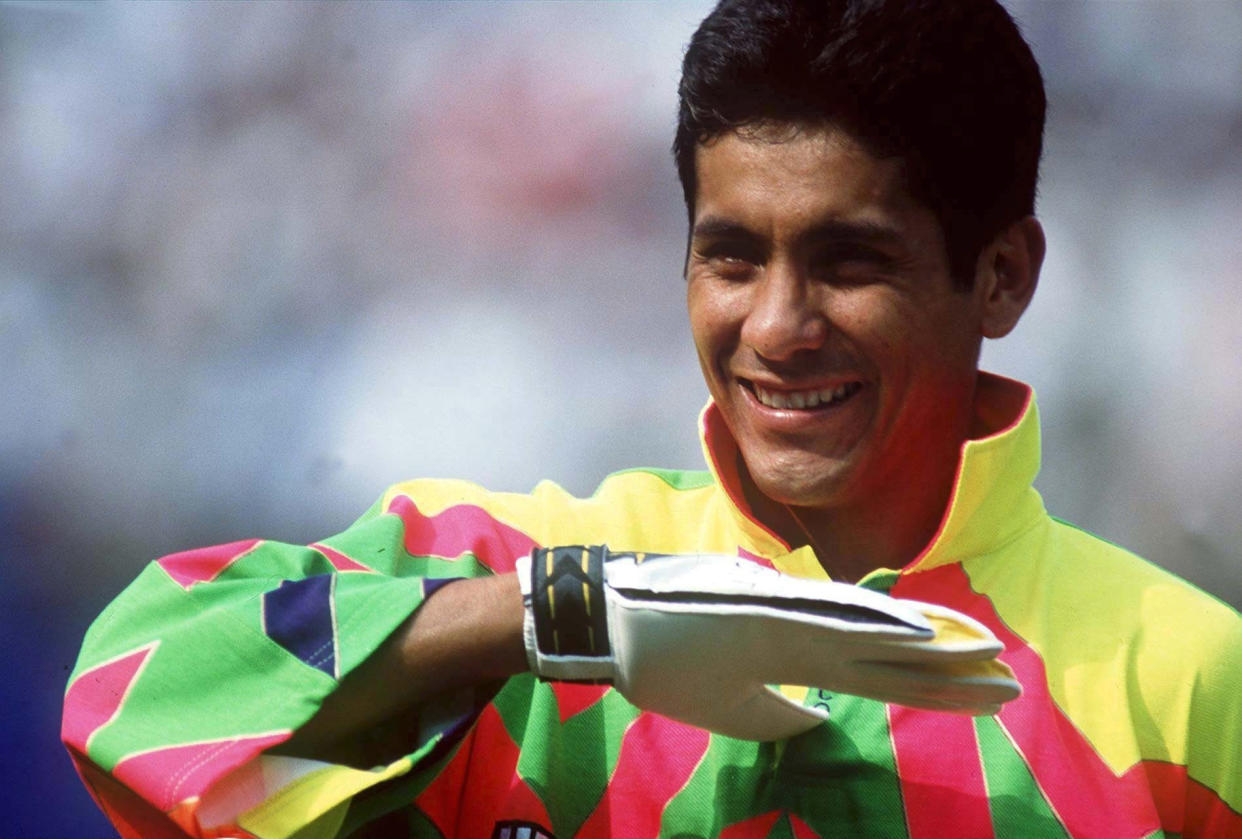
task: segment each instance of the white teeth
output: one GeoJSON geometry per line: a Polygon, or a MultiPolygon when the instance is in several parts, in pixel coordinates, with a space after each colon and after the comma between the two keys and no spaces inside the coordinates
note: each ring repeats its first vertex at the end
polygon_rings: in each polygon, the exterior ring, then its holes
{"type": "Polygon", "coordinates": [[[832,388],[826,388],[814,391],[774,391],[764,388],[756,383],[751,383],[753,391],[760,402],[766,406],[778,409],[808,409],[841,401],[856,391],[861,385],[855,381],[832,388]]]}

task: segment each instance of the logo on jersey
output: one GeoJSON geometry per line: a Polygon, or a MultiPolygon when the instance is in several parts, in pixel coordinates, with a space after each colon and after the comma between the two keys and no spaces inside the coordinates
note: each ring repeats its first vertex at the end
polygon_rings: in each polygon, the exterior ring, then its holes
{"type": "Polygon", "coordinates": [[[491,839],[556,839],[546,828],[531,822],[510,820],[497,822],[494,828],[491,839]]]}

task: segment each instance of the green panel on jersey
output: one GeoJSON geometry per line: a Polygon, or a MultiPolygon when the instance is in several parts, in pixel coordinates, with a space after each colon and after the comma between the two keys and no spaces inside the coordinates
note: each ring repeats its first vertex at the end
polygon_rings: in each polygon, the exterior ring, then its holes
{"type": "Polygon", "coordinates": [[[443,839],[443,835],[431,820],[415,808],[409,808],[409,837],[428,837],[428,839],[443,839]]]}
{"type": "Polygon", "coordinates": [[[675,490],[693,490],[713,484],[713,479],[709,471],[703,470],[676,470],[657,468],[644,468],[640,467],[618,471],[610,475],[605,479],[605,483],[610,479],[617,476],[638,473],[649,474],[659,478],[675,490]]]}
{"type": "Polygon", "coordinates": [[[737,740],[712,734],[707,751],[683,789],[669,801],[662,816],[660,836],[681,839],[718,836],[723,827],[773,809],[775,805],[771,803],[771,771],[781,744],[737,740]]]}
{"type": "Polygon", "coordinates": [[[87,631],[82,652],[68,680],[70,684],[84,672],[122,654],[131,652],[142,645],[151,643],[160,637],[167,615],[186,608],[190,595],[156,564],[152,563],[125,589],[123,598],[118,598],[108,605],[87,631]]]}
{"type": "MultiPolygon", "coordinates": [[[[213,579],[213,583],[230,583],[222,594],[231,597],[237,590],[234,586],[251,586],[260,592],[274,587],[275,581],[283,579],[302,579],[310,576],[332,573],[335,569],[322,554],[308,547],[274,541],[263,541],[221,570],[213,579]]],[[[213,594],[212,586],[199,583],[192,586],[189,590],[200,598],[206,593],[213,594]]]]}
{"type": "Polygon", "coordinates": [[[1068,834],[1061,825],[1036,784],[1030,770],[994,717],[977,717],[975,724],[990,802],[992,820],[996,836],[1021,836],[1036,839],[1068,839],[1068,834]]]}
{"type": "MultiPolygon", "coordinates": [[[[864,836],[903,839],[908,835],[883,703],[838,694],[830,699],[832,720],[805,734],[780,743],[752,743],[713,736],[708,752],[685,788],[666,807],[661,835],[707,837],[717,835],[724,826],[779,808],[797,815],[824,839],[864,836]]],[[[784,818],[774,828],[776,836],[791,829],[784,818]]],[[[811,691],[807,701],[819,700],[819,692],[811,691]]]]}
{"type": "Polygon", "coordinates": [[[338,630],[336,638],[340,673],[342,677],[370,657],[395,629],[403,624],[423,600],[423,584],[419,578],[386,579],[373,574],[349,573],[336,575],[334,599],[335,617],[338,630]]]}
{"type": "Polygon", "coordinates": [[[344,839],[380,836],[391,836],[403,839],[447,839],[434,822],[416,807],[407,806],[448,761],[438,761],[435,769],[426,767],[426,780],[412,785],[410,776],[403,776],[360,793],[353,800],[336,839],[344,839]]]}
{"type": "Polygon", "coordinates": [[[269,699],[274,696],[325,696],[335,681],[284,652],[250,626],[225,618],[203,628],[188,620],[180,632],[167,632],[159,647],[149,656],[140,679],[130,686],[123,705],[109,724],[98,730],[90,743],[91,758],[104,769],[111,769],[123,756],[181,743],[196,743],[233,738],[245,733],[277,731],[305,721],[304,707],[269,699]],[[267,697],[241,703],[237,697],[267,697]],[[184,713],[192,701],[197,712],[193,714],[184,713]]]}
{"type": "Polygon", "coordinates": [[[422,578],[448,579],[453,578],[475,578],[490,575],[492,572],[484,566],[471,554],[463,554],[459,559],[449,560],[433,557],[413,557],[403,553],[393,576],[400,577],[416,576],[422,578]]]}
{"type": "Polygon", "coordinates": [[[526,728],[529,721],[532,701],[531,693],[541,689],[552,690],[547,684],[539,682],[532,673],[524,673],[514,676],[505,681],[502,688],[492,700],[492,704],[498,712],[507,732],[515,743],[520,747],[525,737],[526,728]]]}
{"type": "Polygon", "coordinates": [[[857,585],[870,590],[888,594],[899,579],[900,573],[892,569],[882,568],[871,572],[858,581],[857,585]]]}
{"type": "Polygon", "coordinates": [[[438,578],[484,576],[492,573],[467,552],[459,557],[434,557],[412,556],[404,550],[404,523],[397,515],[382,515],[321,542],[383,575],[398,577],[423,576],[438,578]]]}
{"type": "MultiPolygon", "coordinates": [[[[776,770],[775,787],[778,805],[801,817],[823,839],[846,839],[858,836],[906,838],[907,834],[904,811],[884,703],[845,694],[828,696],[831,718],[811,731],[789,740],[776,770]]],[[[808,694],[809,703],[824,696],[816,690],[808,694]]]]}
{"type": "MultiPolygon", "coordinates": [[[[314,710],[304,697],[320,699],[336,686],[333,677],[293,656],[265,634],[262,618],[262,594],[278,586],[282,579],[297,578],[327,562],[305,547],[267,541],[223,570],[210,585],[196,584],[185,590],[159,565],[151,564],[128,590],[126,599],[105,613],[94,632],[109,631],[109,641],[125,647],[100,651],[110,657],[158,640],[109,724],[97,730],[90,744],[91,758],[106,769],[126,755],[169,746],[235,738],[241,735],[276,731],[301,725],[314,710]],[[235,578],[236,567],[244,565],[254,577],[235,578]],[[170,625],[168,615],[186,616],[170,625]]],[[[342,674],[369,655],[421,600],[422,581],[417,578],[394,580],[367,573],[339,577],[333,600],[335,622],[345,633],[336,658],[342,674]]]]}
{"type": "Polygon", "coordinates": [[[766,839],[796,839],[791,822],[788,815],[782,815],[776,822],[767,835],[766,839]]]}
{"type": "Polygon", "coordinates": [[[383,514],[384,504],[383,506],[384,497],[382,496],[375,500],[369,508],[363,513],[351,524],[351,528],[362,524],[370,519],[379,517],[383,514]]]}
{"type": "Polygon", "coordinates": [[[556,697],[552,684],[536,680],[528,691],[504,691],[493,701],[509,734],[522,748],[516,771],[546,806],[554,835],[572,836],[596,807],[617,763],[626,727],[638,716],[638,711],[615,691],[607,691],[598,701],[561,723],[556,697]]]}

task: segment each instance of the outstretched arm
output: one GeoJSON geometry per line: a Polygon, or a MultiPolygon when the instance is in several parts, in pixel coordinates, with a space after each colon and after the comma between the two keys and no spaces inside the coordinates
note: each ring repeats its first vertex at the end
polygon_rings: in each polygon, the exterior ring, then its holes
{"type": "Polygon", "coordinates": [[[344,678],[337,689],[325,699],[317,714],[276,750],[281,753],[353,765],[371,765],[397,758],[406,751],[399,742],[380,744],[378,753],[367,745],[375,740],[361,735],[394,719],[435,694],[502,679],[528,669],[522,631],[523,605],[516,574],[510,573],[489,577],[459,580],[445,586],[426,600],[369,658],[344,678]]]}
{"type": "Polygon", "coordinates": [[[421,760],[458,732],[452,720],[468,721],[469,706],[498,678],[525,667],[520,640],[521,605],[512,576],[497,581],[529,547],[529,538],[465,507],[465,514],[426,515],[403,495],[393,494],[339,535],[305,547],[254,539],[173,554],[149,565],[90,628],[66,692],[62,737],[98,803],[126,836],[227,835],[240,817],[263,836],[265,820],[306,824],[329,817],[361,790],[418,769],[421,760]],[[464,686],[487,682],[475,693],[464,686]]]}

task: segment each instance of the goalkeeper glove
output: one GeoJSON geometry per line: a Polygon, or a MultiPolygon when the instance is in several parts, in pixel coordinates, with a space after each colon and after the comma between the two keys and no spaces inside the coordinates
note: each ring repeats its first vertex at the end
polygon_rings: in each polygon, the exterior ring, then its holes
{"type": "Polygon", "coordinates": [[[525,609],[525,642],[531,669],[543,679],[609,682],[634,705],[727,736],[760,741],[783,739],[809,730],[828,717],[824,710],[802,706],[770,688],[769,684],[804,685],[915,707],[974,714],[992,714],[1021,691],[1009,667],[995,658],[1004,647],[984,625],[947,607],[893,598],[853,585],[792,577],[749,561],[722,555],[669,555],[610,552],[606,546],[539,548],[517,562],[525,609]]]}

